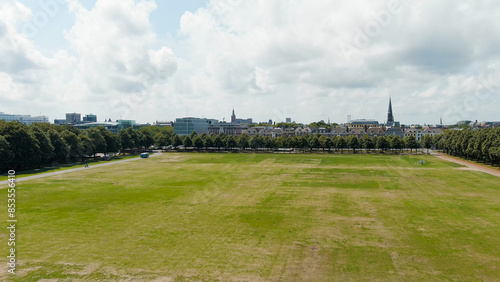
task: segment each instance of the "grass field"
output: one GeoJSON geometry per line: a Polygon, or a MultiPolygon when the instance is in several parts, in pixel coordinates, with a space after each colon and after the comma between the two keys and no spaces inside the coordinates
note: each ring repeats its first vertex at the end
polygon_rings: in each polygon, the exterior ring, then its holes
{"type": "MultiPolygon", "coordinates": [[[[486,174],[458,169],[456,165],[429,156],[225,154],[183,154],[169,153],[153,158],[20,183],[17,193],[18,208],[17,255],[20,263],[17,275],[9,280],[35,281],[39,279],[86,280],[133,280],[214,281],[257,281],[430,280],[500,280],[500,179],[486,174]]],[[[2,228],[0,242],[4,242],[4,261],[7,254],[7,230],[2,228]]],[[[5,200],[7,192],[4,188],[1,193],[5,200]]]]}

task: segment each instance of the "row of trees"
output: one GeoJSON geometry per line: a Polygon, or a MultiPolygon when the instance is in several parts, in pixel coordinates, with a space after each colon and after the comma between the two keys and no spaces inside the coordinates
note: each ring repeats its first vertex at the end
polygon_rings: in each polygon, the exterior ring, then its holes
{"type": "Polygon", "coordinates": [[[153,146],[164,148],[171,146],[175,148],[183,147],[188,150],[196,149],[201,150],[256,150],[293,149],[301,151],[316,151],[320,150],[338,152],[351,151],[355,153],[362,148],[368,152],[376,150],[383,152],[391,151],[400,152],[405,149],[412,151],[419,148],[430,148],[435,147],[452,155],[496,164],[500,163],[500,128],[477,130],[451,130],[435,137],[425,136],[420,143],[413,136],[403,139],[397,136],[391,136],[371,137],[365,134],[361,139],[355,136],[341,137],[330,137],[319,135],[311,135],[275,138],[264,136],[254,136],[250,137],[245,134],[236,136],[198,134],[194,132],[188,136],[177,136],[171,127],[161,128],[153,126],[144,127],[138,130],[130,128],[121,130],[117,135],[102,127],[97,127],[82,131],[72,126],[66,125],[35,124],[27,126],[17,122],[10,122],[0,121],[0,169],[25,169],[36,168],[56,163],[77,162],[89,157],[94,157],[98,154],[104,154],[120,152],[127,150],[146,150],[153,146]]]}
{"type": "Polygon", "coordinates": [[[70,125],[53,125],[41,123],[28,126],[18,122],[10,122],[0,121],[0,169],[28,169],[37,168],[56,163],[64,163],[81,161],[86,158],[95,156],[100,153],[104,154],[122,152],[127,149],[145,149],[155,144],[153,137],[159,134],[168,137],[172,134],[172,128],[145,127],[138,130],[128,128],[115,134],[103,127],[92,128],[82,131],[70,125]]]}
{"type": "Polygon", "coordinates": [[[322,135],[309,135],[289,137],[284,136],[276,138],[257,135],[250,137],[245,134],[238,136],[227,136],[224,134],[218,135],[212,134],[208,135],[204,133],[199,135],[194,132],[190,135],[180,137],[174,134],[169,137],[164,135],[161,141],[155,137],[155,144],[162,147],[171,145],[175,148],[182,146],[188,149],[221,149],[232,150],[239,149],[270,150],[279,148],[284,149],[294,149],[302,151],[324,150],[342,152],[346,150],[356,153],[356,150],[363,149],[370,151],[374,150],[387,151],[401,151],[405,149],[413,150],[422,147],[427,148],[431,148],[433,140],[429,137],[422,142],[417,142],[416,138],[411,136],[405,140],[398,136],[391,136],[371,137],[366,135],[361,138],[354,136],[349,136],[345,138],[339,136],[330,138],[322,135]]]}
{"type": "Polygon", "coordinates": [[[469,129],[457,130],[449,130],[444,132],[444,134],[437,136],[433,141],[438,149],[440,149],[449,154],[455,156],[467,159],[474,160],[495,165],[500,164],[500,128],[494,128],[492,129],[487,129],[473,130],[469,129]]]}

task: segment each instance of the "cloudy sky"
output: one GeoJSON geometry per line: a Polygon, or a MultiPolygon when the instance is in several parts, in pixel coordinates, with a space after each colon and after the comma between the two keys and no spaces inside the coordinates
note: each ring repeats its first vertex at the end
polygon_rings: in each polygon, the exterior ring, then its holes
{"type": "Polygon", "coordinates": [[[478,120],[500,120],[500,6],[496,0],[400,0],[313,0],[185,0],[0,0],[0,112],[15,114],[48,115],[51,120],[64,117],[66,112],[93,113],[100,119],[134,119],[142,123],[188,116],[229,119],[233,106],[239,118],[253,117],[255,121],[281,121],[288,117],[303,123],[329,119],[333,122],[346,122],[346,116],[386,121],[388,98],[392,95],[395,118],[403,123],[438,123],[441,116],[446,124],[465,119],[478,120]]]}

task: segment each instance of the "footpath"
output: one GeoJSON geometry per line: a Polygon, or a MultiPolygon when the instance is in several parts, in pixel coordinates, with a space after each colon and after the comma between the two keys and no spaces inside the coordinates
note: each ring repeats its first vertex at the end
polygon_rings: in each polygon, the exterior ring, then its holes
{"type": "MultiPolygon", "coordinates": [[[[136,158],[129,159],[123,160],[110,162],[99,164],[94,165],[90,165],[88,168],[84,167],[77,168],[60,171],[45,173],[43,173],[35,175],[23,177],[22,176],[16,177],[16,183],[19,182],[31,180],[48,177],[64,174],[74,172],[92,169],[123,163],[139,160],[142,158],[138,157],[136,158]]],[[[5,181],[0,181],[0,189],[3,189],[7,187],[6,184],[8,184],[8,180],[3,180],[5,181]]],[[[149,157],[155,157],[161,155],[160,151],[155,153],[149,157]]]]}
{"type": "Polygon", "coordinates": [[[467,170],[478,171],[486,173],[495,176],[500,177],[500,171],[473,163],[469,161],[464,160],[451,157],[444,154],[439,153],[435,152],[431,152],[431,155],[435,156],[439,158],[447,161],[452,162],[465,166],[467,170]]]}

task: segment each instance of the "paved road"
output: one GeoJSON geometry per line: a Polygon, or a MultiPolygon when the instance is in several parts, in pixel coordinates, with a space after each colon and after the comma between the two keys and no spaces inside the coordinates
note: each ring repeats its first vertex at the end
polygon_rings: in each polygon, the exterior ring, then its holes
{"type": "Polygon", "coordinates": [[[464,160],[451,157],[444,154],[439,153],[435,152],[431,152],[431,155],[435,156],[441,159],[452,162],[462,165],[466,166],[468,170],[477,171],[483,172],[494,176],[500,177],[500,171],[490,168],[475,164],[471,162],[464,160]]]}
{"type": "MultiPolygon", "coordinates": [[[[103,163],[101,164],[91,165],[87,168],[83,167],[54,172],[39,174],[31,176],[24,177],[20,176],[21,177],[16,177],[16,182],[18,182],[36,179],[64,174],[79,171],[93,169],[106,166],[133,161],[139,160],[142,158],[139,157],[130,159],[123,160],[103,163]]],[[[5,184],[8,184],[8,180],[4,180],[6,181],[0,181],[0,189],[2,189],[6,188],[5,184]]],[[[161,155],[161,153],[159,152],[155,152],[155,154],[152,154],[151,157],[155,157],[161,155]]]]}

